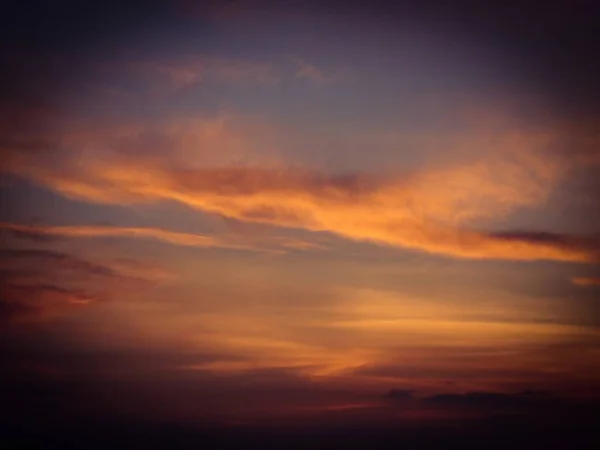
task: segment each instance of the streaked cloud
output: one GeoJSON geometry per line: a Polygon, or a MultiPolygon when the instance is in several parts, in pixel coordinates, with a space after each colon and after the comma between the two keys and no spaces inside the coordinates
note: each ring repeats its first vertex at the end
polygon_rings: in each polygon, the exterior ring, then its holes
{"type": "Polygon", "coordinates": [[[50,319],[60,315],[70,309],[98,301],[100,298],[79,290],[66,288],[50,284],[36,284],[22,285],[9,283],[3,284],[3,297],[0,303],[0,319],[11,323],[34,322],[50,319]]]}
{"type": "Polygon", "coordinates": [[[147,239],[154,240],[174,245],[203,248],[222,248],[240,250],[271,252],[290,250],[323,250],[327,248],[324,244],[311,242],[296,238],[290,238],[278,236],[258,237],[242,237],[206,235],[171,231],[165,229],[150,227],[126,227],[99,225],[66,225],[60,226],[42,225],[30,225],[11,223],[0,223],[0,231],[8,232],[16,237],[39,242],[47,242],[57,238],[107,238],[114,237],[118,238],[147,239]]]}
{"type": "Polygon", "coordinates": [[[572,283],[575,285],[585,287],[589,287],[600,286],[600,278],[596,277],[576,277],[572,279],[572,283]]]}
{"type": "Polygon", "coordinates": [[[10,323],[36,322],[52,319],[68,313],[75,308],[126,295],[135,292],[169,278],[166,271],[151,265],[128,260],[93,262],[59,251],[43,249],[15,249],[3,248],[0,252],[2,260],[0,268],[2,295],[0,302],[0,320],[10,323]]]}
{"type": "Polygon", "coordinates": [[[107,277],[116,276],[116,271],[106,265],[98,264],[74,257],[64,253],[51,250],[31,249],[11,249],[3,248],[1,252],[2,254],[2,268],[16,268],[28,270],[42,266],[56,270],[65,270],[77,272],[84,272],[90,274],[107,277]]]}
{"type": "Polygon", "coordinates": [[[95,70],[98,74],[108,73],[121,80],[136,80],[139,86],[141,80],[145,91],[150,94],[156,93],[169,94],[196,86],[201,84],[246,87],[277,84],[280,80],[281,75],[272,63],[236,58],[217,57],[205,55],[189,54],[189,55],[150,60],[105,61],[96,63],[95,70]]]}
{"type": "Polygon", "coordinates": [[[305,79],[318,84],[327,84],[335,80],[338,77],[335,75],[326,73],[323,69],[321,69],[314,65],[309,63],[305,60],[296,58],[294,62],[297,68],[295,74],[297,78],[305,79]]]}
{"type": "Polygon", "coordinates": [[[27,238],[61,237],[80,238],[111,237],[122,237],[148,239],[152,239],[176,245],[199,247],[219,247],[245,249],[252,248],[241,244],[228,243],[215,237],[195,234],[175,232],[158,228],[130,227],[117,227],[93,225],[89,226],[45,226],[25,225],[6,223],[1,223],[0,228],[1,229],[16,233],[17,236],[23,236],[27,238]]]}
{"type": "Polygon", "coordinates": [[[194,84],[204,82],[213,84],[222,83],[239,86],[259,85],[264,84],[268,85],[277,83],[280,78],[272,65],[258,62],[238,59],[233,59],[198,56],[191,56],[180,60],[159,62],[138,62],[134,67],[164,76],[174,87],[184,88],[194,84]]]}
{"type": "MultiPolygon", "coordinates": [[[[522,154],[523,144],[515,150],[483,157],[478,160],[439,169],[402,175],[354,174],[335,176],[309,169],[287,167],[231,166],[190,168],[175,164],[167,166],[159,159],[137,155],[108,153],[101,159],[95,154],[80,158],[67,158],[57,170],[20,154],[6,165],[7,169],[51,188],[70,198],[103,203],[126,204],[155,202],[169,200],[181,203],[191,208],[243,221],[316,231],[327,231],[346,238],[461,258],[482,259],[549,260],[588,262],[598,260],[599,236],[575,236],[542,232],[487,232],[470,226],[474,221],[502,217],[521,208],[541,205],[561,175],[560,165],[534,147],[546,143],[547,137],[534,138],[528,153],[522,154]]],[[[167,240],[209,245],[207,238],[163,234],[156,230],[139,230],[139,234],[167,240]]],[[[98,229],[88,229],[85,233],[99,233],[98,229]]]]}

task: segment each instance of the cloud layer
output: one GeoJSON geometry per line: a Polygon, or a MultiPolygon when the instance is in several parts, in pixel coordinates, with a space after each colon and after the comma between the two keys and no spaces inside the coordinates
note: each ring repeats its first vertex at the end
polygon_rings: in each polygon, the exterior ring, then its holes
{"type": "Polygon", "coordinates": [[[0,321],[9,323],[37,322],[61,316],[78,307],[126,295],[164,280],[167,275],[165,271],[148,265],[125,259],[105,262],[91,262],[60,251],[41,249],[13,249],[5,248],[0,251],[1,260],[0,269],[1,282],[0,287],[0,321]]]}
{"type": "MultiPolygon", "coordinates": [[[[474,161],[408,174],[364,174],[332,175],[308,168],[245,166],[201,166],[193,168],[160,158],[116,152],[88,153],[84,155],[66,153],[59,166],[43,162],[39,155],[14,154],[7,160],[6,169],[57,191],[70,198],[99,203],[126,204],[176,201],[191,208],[243,221],[316,231],[327,231],[349,239],[429,252],[433,254],[472,259],[546,260],[590,262],[599,260],[599,240],[597,235],[579,236],[530,231],[489,232],[472,226],[479,221],[501,218],[522,208],[533,207],[543,203],[562,174],[558,161],[547,158],[543,150],[547,136],[510,139],[507,144],[522,143],[516,149],[486,155],[474,161]]],[[[173,242],[185,240],[192,245],[211,245],[210,239],[164,233],[157,230],[132,230],[128,231],[173,242]]],[[[76,233],[100,233],[97,228],[76,233]]]]}
{"type": "Polygon", "coordinates": [[[578,286],[587,287],[589,287],[600,286],[600,277],[576,277],[572,279],[572,283],[578,286]]]}
{"type": "Polygon", "coordinates": [[[43,243],[62,238],[119,238],[148,239],[174,245],[203,248],[218,248],[266,252],[283,252],[287,250],[315,250],[327,248],[322,244],[305,241],[301,239],[276,236],[253,238],[249,237],[241,239],[241,237],[208,235],[172,231],[165,229],[153,227],[132,227],[97,225],[73,225],[53,226],[30,225],[4,222],[0,224],[0,232],[6,232],[17,238],[43,243]]]}

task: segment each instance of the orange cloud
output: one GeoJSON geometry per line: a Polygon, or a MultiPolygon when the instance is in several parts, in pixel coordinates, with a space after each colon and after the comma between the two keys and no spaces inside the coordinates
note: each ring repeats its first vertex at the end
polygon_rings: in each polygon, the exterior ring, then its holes
{"type": "Polygon", "coordinates": [[[600,286],[600,278],[596,277],[577,277],[572,279],[573,284],[578,286],[587,287],[600,286]]]}
{"type": "Polygon", "coordinates": [[[258,336],[254,334],[249,334],[243,328],[238,334],[232,334],[230,330],[202,334],[191,340],[210,342],[217,350],[234,354],[243,355],[245,359],[238,361],[220,361],[186,365],[179,368],[186,370],[194,370],[221,373],[245,372],[258,369],[279,368],[291,369],[304,375],[319,377],[347,371],[364,365],[377,351],[368,349],[356,348],[352,349],[346,348],[341,352],[339,348],[304,343],[300,340],[289,340],[267,333],[258,336]]]}
{"type": "Polygon", "coordinates": [[[0,304],[2,310],[1,319],[10,323],[36,322],[51,319],[61,315],[70,309],[98,301],[99,298],[80,291],[49,284],[22,285],[4,284],[3,289],[3,298],[0,304]]]}
{"type": "Polygon", "coordinates": [[[13,249],[5,248],[0,251],[0,289],[2,293],[0,300],[0,321],[10,323],[37,322],[47,320],[64,315],[76,308],[136,292],[173,278],[173,274],[150,263],[127,259],[93,262],[59,251],[43,249],[13,249]]]}
{"type": "MultiPolygon", "coordinates": [[[[265,148],[265,129],[248,128],[230,118],[221,118],[213,122],[188,120],[181,123],[162,124],[149,136],[148,125],[120,125],[115,128],[65,133],[60,142],[67,149],[58,163],[46,161],[41,153],[9,151],[3,162],[4,169],[49,187],[71,198],[94,202],[124,204],[176,201],[192,208],[238,220],[306,230],[330,232],[345,238],[463,258],[524,260],[595,261],[599,258],[599,236],[573,236],[531,232],[490,233],[481,225],[506,216],[522,208],[542,205],[568,169],[562,160],[546,151],[557,138],[552,132],[504,132],[466,140],[467,150],[455,153],[469,158],[413,173],[355,174],[336,176],[310,169],[285,166],[282,158],[266,156],[255,148],[265,148]],[[257,136],[264,146],[251,144],[257,136]]],[[[170,233],[154,229],[106,231],[101,233],[136,233],[142,236],[185,245],[210,246],[229,246],[211,238],[170,233]]],[[[77,233],[100,233],[98,229],[89,229],[77,233]]]]}
{"type": "MultiPolygon", "coordinates": [[[[69,197],[98,202],[123,204],[164,200],[175,200],[194,208],[241,220],[318,231],[329,231],[350,239],[361,240],[464,258],[487,259],[594,261],[598,259],[598,236],[569,236],[529,233],[487,233],[454,226],[466,217],[486,216],[525,204],[537,203],[542,195],[533,185],[528,189],[510,188],[488,184],[479,176],[445,196],[438,186],[430,194],[428,185],[417,175],[402,182],[363,176],[331,177],[308,171],[240,168],[202,169],[168,169],[149,163],[145,165],[132,161],[118,164],[96,163],[69,173],[60,174],[38,166],[23,167],[22,172],[69,197]]],[[[115,231],[103,230],[103,233],[135,233],[176,243],[192,243],[196,245],[215,245],[212,241],[203,237],[185,236],[146,229],[142,230],[115,231]]],[[[454,179],[462,180],[459,174],[465,168],[445,174],[451,187],[454,179]]],[[[88,228],[73,233],[99,234],[101,230],[88,228]]],[[[443,172],[436,186],[446,184],[443,172]]],[[[432,174],[424,174],[426,180],[432,174]]]]}
{"type": "MultiPolygon", "coordinates": [[[[550,353],[539,350],[575,339],[596,341],[600,335],[593,327],[525,320],[518,314],[509,318],[501,305],[483,307],[479,305],[473,310],[473,299],[469,300],[471,307],[457,308],[448,302],[432,304],[427,298],[416,298],[385,291],[344,289],[338,292],[329,291],[319,310],[313,308],[303,311],[286,309],[287,314],[282,314],[269,302],[269,308],[257,307],[267,295],[261,294],[260,298],[246,297],[232,308],[220,303],[217,310],[161,321],[161,333],[172,334],[176,331],[187,337],[184,346],[204,351],[208,344],[219,353],[237,356],[223,360],[185,363],[180,369],[221,374],[244,373],[264,369],[281,369],[311,377],[360,377],[359,382],[378,382],[362,368],[395,366],[394,373],[378,374],[392,381],[417,375],[437,382],[454,378],[481,377],[478,382],[490,383],[490,376],[510,378],[516,373],[535,375],[553,366],[555,356],[572,351],[550,353]]],[[[585,347],[586,358],[596,350],[585,347]]],[[[239,286],[240,291],[251,292],[255,290],[239,286]]]]}
{"type": "Polygon", "coordinates": [[[26,225],[7,223],[0,223],[0,229],[18,233],[16,235],[27,236],[88,238],[99,237],[124,237],[152,239],[176,245],[199,247],[208,247],[249,248],[240,244],[227,243],[214,237],[187,233],[174,232],[158,228],[145,227],[118,227],[91,225],[85,226],[44,226],[26,225]]]}
{"type": "MultiPolygon", "coordinates": [[[[272,252],[283,251],[287,249],[304,251],[309,250],[322,250],[328,248],[321,244],[305,241],[300,239],[275,236],[260,238],[238,238],[223,236],[223,237],[171,231],[165,229],[153,227],[125,227],[98,225],[67,225],[59,226],[43,225],[29,225],[5,222],[0,224],[0,231],[8,232],[17,237],[39,242],[43,242],[55,238],[88,238],[117,237],[139,239],[149,239],[174,245],[204,248],[224,248],[242,250],[272,252]]],[[[135,263],[133,269],[139,268],[139,263],[135,263]]]]}
{"type": "MultiPolygon", "coordinates": [[[[281,163],[281,157],[275,147],[275,136],[272,128],[258,120],[247,119],[231,114],[220,114],[213,117],[202,116],[159,121],[155,123],[142,121],[116,122],[102,121],[80,124],[73,131],[71,125],[66,123],[51,138],[73,155],[77,155],[78,165],[89,165],[99,158],[112,160],[140,158],[171,166],[177,164],[195,167],[201,164],[215,166],[237,164],[251,164],[271,165],[281,163]]],[[[22,141],[22,136],[16,138],[22,141]]]]}

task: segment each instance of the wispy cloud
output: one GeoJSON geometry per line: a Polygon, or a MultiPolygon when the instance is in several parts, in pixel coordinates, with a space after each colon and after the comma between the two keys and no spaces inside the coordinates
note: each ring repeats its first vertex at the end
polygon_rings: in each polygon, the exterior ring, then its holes
{"type": "Polygon", "coordinates": [[[35,322],[50,319],[60,315],[73,308],[98,301],[100,297],[88,294],[84,291],[62,287],[50,284],[23,284],[3,283],[3,296],[0,302],[0,320],[12,323],[35,322]]]}
{"type": "Polygon", "coordinates": [[[151,239],[165,242],[170,244],[205,248],[212,247],[220,247],[242,249],[250,249],[251,247],[224,241],[216,237],[204,235],[168,231],[160,228],[144,227],[117,227],[93,225],[81,226],[45,226],[25,225],[9,223],[0,223],[0,229],[16,233],[17,236],[36,239],[47,237],[91,238],[102,237],[122,237],[140,239],[151,239]]]}
{"type": "MultiPolygon", "coordinates": [[[[547,233],[525,232],[485,232],[457,226],[474,217],[485,217],[504,214],[518,207],[540,203],[548,190],[542,186],[551,181],[544,179],[547,168],[542,164],[538,170],[539,183],[531,174],[535,167],[523,168],[514,162],[480,167],[466,166],[436,173],[417,174],[403,179],[385,178],[358,174],[344,177],[330,176],[307,170],[234,167],[211,169],[169,168],[138,158],[120,161],[118,165],[95,160],[77,170],[67,162],[59,172],[29,164],[15,167],[16,171],[56,190],[69,197],[95,202],[123,204],[164,200],[174,200],[193,208],[241,220],[318,231],[328,231],[350,239],[368,241],[462,258],[491,259],[589,261],[598,261],[599,236],[575,236],[547,233]]],[[[211,238],[178,234],[146,229],[116,230],[88,228],[61,230],[75,234],[133,234],[181,243],[204,246],[217,245],[211,238]]]]}
{"type": "MultiPolygon", "coordinates": [[[[38,136],[23,149],[23,140],[7,141],[2,169],[53,189],[70,198],[92,202],[119,204],[150,203],[166,200],[179,202],[191,208],[246,222],[332,233],[345,238],[461,258],[522,260],[597,261],[599,257],[599,236],[572,235],[533,230],[486,231],[485,224],[523,209],[542,206],[569,169],[561,158],[548,151],[556,142],[557,134],[550,131],[540,132],[507,131],[465,142],[468,149],[446,164],[406,173],[391,170],[387,173],[352,173],[337,175],[301,166],[290,166],[283,154],[278,154],[272,129],[265,125],[224,116],[213,120],[191,119],[156,123],[98,125],[89,129],[72,126],[59,133],[38,136]],[[52,143],[63,150],[50,153],[52,143]],[[39,142],[47,143],[43,149],[36,149],[39,142]]],[[[103,235],[114,234],[151,238],[182,245],[247,247],[247,243],[206,236],[188,235],[156,229],[129,229],[113,230],[88,227],[84,229],[61,229],[53,232],[103,235]]],[[[32,232],[21,228],[20,233],[32,232]]]]}
{"type": "Polygon", "coordinates": [[[295,74],[297,78],[305,79],[312,82],[319,84],[327,84],[333,81],[337,78],[337,75],[327,73],[323,70],[314,65],[309,63],[302,59],[294,59],[294,63],[297,68],[295,74]]]}
{"type": "Polygon", "coordinates": [[[45,242],[61,238],[115,238],[148,239],[174,245],[203,248],[222,248],[240,250],[267,252],[275,252],[289,250],[322,250],[327,247],[323,244],[302,240],[302,239],[277,236],[260,237],[242,236],[218,236],[179,232],[153,227],[130,227],[99,225],[64,225],[60,226],[44,225],[30,225],[4,222],[0,224],[0,232],[6,232],[18,238],[39,242],[45,242]]]}
{"type": "Polygon", "coordinates": [[[74,257],[65,253],[51,250],[29,249],[3,249],[1,252],[3,258],[0,267],[5,268],[17,268],[25,270],[31,270],[43,267],[49,270],[65,270],[90,274],[107,277],[117,276],[117,272],[110,267],[102,264],[98,264],[74,257]]]}
{"type": "Polygon", "coordinates": [[[76,308],[124,295],[155,284],[167,277],[166,271],[150,265],[127,260],[100,262],[91,262],[60,251],[41,249],[10,249],[6,248],[0,251],[1,260],[0,269],[2,296],[0,303],[0,320],[10,323],[37,322],[63,315],[76,308]]]}
{"type": "Polygon", "coordinates": [[[226,85],[244,87],[277,84],[280,80],[280,75],[272,64],[252,60],[196,55],[188,55],[190,56],[171,59],[130,61],[118,63],[103,63],[100,67],[125,79],[129,76],[134,77],[138,80],[148,78],[148,88],[154,91],[162,92],[166,88],[178,90],[189,88],[195,85],[203,84],[216,85],[226,85]]]}
{"type": "Polygon", "coordinates": [[[576,277],[572,279],[572,283],[575,285],[585,287],[589,287],[600,286],[600,278],[598,277],[576,277]]]}

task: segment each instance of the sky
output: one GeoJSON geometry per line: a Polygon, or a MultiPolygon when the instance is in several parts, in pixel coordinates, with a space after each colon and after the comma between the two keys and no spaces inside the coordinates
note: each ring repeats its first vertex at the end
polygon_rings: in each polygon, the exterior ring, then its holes
{"type": "Polygon", "coordinates": [[[82,419],[104,418],[203,425],[403,424],[510,413],[537,413],[548,406],[595,400],[600,396],[600,169],[597,64],[585,50],[593,35],[584,1],[565,13],[563,4],[521,8],[508,2],[495,11],[471,5],[452,12],[437,4],[401,8],[378,2],[371,5],[256,2],[182,2],[134,4],[16,6],[2,32],[3,94],[0,106],[0,217],[2,292],[0,307],[3,413],[14,425],[54,426],[82,419]]]}

